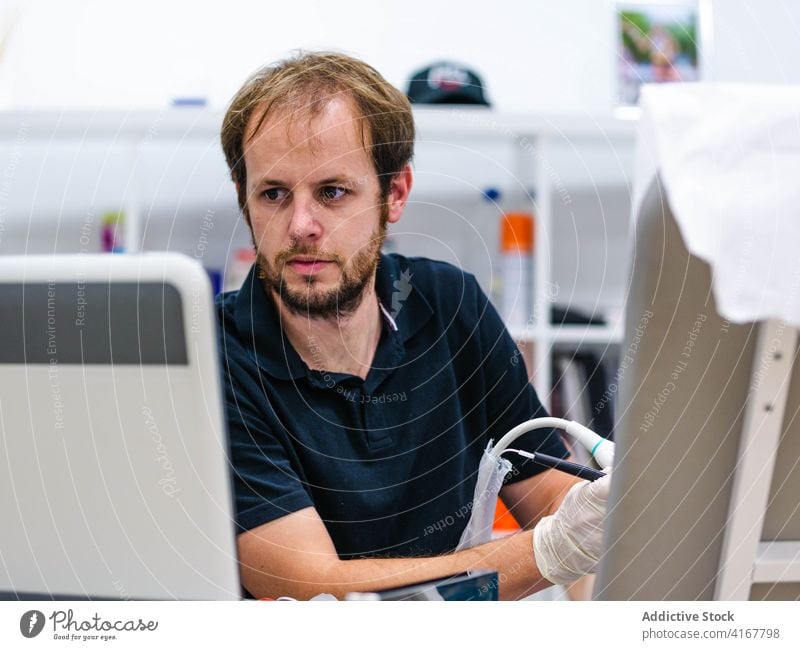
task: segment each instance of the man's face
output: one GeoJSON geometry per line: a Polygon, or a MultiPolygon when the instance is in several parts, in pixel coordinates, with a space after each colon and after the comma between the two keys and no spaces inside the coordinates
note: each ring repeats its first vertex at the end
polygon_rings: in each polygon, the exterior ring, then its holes
{"type": "Polygon", "coordinates": [[[290,121],[286,110],[278,110],[266,120],[252,140],[247,140],[260,115],[254,115],[245,137],[245,160],[247,183],[247,210],[259,265],[266,287],[277,294],[289,311],[315,318],[330,318],[351,313],[360,303],[365,291],[371,287],[387,220],[392,220],[388,206],[381,200],[378,179],[371,159],[364,147],[359,126],[348,101],[336,99],[330,102],[321,114],[311,119],[301,114],[290,121]]]}

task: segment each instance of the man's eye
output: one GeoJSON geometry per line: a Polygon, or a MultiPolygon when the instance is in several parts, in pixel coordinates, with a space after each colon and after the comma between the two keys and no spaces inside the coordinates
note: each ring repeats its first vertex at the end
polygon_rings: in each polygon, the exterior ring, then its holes
{"type": "Polygon", "coordinates": [[[331,186],[322,187],[321,194],[323,201],[334,201],[338,200],[342,198],[346,195],[347,191],[344,187],[331,186]]]}
{"type": "Polygon", "coordinates": [[[263,196],[268,200],[274,202],[278,202],[284,200],[286,197],[286,191],[281,188],[269,188],[263,192],[263,196]]]}

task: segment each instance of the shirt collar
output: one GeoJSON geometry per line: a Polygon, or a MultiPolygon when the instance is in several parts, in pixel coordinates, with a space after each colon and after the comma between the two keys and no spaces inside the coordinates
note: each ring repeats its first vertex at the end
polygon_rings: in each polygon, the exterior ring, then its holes
{"type": "Polygon", "coordinates": [[[394,326],[401,340],[406,343],[428,322],[434,311],[415,282],[408,260],[398,255],[381,255],[376,273],[376,292],[385,315],[394,326]]]}
{"type": "MultiPolygon", "coordinates": [[[[253,264],[237,296],[235,310],[236,325],[247,348],[253,352],[259,367],[275,378],[288,380],[309,376],[310,371],[285,335],[281,326],[279,312],[257,275],[257,267],[253,264]]],[[[387,355],[381,347],[385,345],[392,346],[396,352],[426,324],[433,314],[432,308],[419,289],[414,286],[413,274],[404,258],[394,255],[381,255],[376,272],[375,286],[381,312],[390,336],[381,336],[374,361],[391,357],[396,358],[396,354],[387,355]]]]}

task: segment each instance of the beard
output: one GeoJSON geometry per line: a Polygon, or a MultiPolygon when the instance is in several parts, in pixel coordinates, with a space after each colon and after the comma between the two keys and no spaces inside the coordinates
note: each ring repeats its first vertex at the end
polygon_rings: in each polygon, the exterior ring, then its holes
{"type": "Polygon", "coordinates": [[[272,263],[257,249],[257,272],[266,289],[275,293],[290,313],[313,319],[329,319],[345,317],[352,314],[359,306],[376,271],[381,247],[386,236],[388,212],[388,205],[382,203],[379,226],[366,244],[347,261],[333,252],[310,245],[295,243],[277,254],[272,263]],[[324,288],[314,275],[305,276],[302,288],[292,288],[285,280],[286,266],[289,260],[297,255],[312,256],[336,265],[340,272],[340,279],[336,287],[324,288]]]}

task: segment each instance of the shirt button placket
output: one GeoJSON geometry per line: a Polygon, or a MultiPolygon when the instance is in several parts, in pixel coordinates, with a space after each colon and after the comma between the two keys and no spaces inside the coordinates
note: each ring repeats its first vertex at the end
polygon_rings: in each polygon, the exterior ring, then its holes
{"type": "Polygon", "coordinates": [[[362,406],[363,419],[368,432],[368,440],[371,448],[385,448],[391,444],[391,437],[385,428],[386,419],[383,410],[387,405],[375,401],[368,395],[364,395],[362,406]]]}

